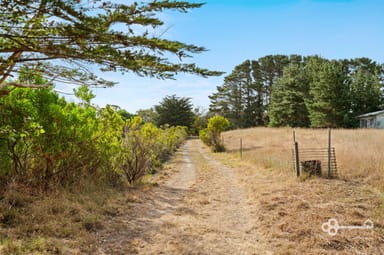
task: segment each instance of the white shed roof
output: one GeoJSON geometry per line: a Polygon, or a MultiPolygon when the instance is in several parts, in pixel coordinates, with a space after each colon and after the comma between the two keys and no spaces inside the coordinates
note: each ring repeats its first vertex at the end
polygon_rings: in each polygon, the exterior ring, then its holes
{"type": "Polygon", "coordinates": [[[369,117],[370,117],[379,115],[384,114],[384,110],[379,110],[381,111],[372,112],[357,116],[360,118],[369,117]]]}

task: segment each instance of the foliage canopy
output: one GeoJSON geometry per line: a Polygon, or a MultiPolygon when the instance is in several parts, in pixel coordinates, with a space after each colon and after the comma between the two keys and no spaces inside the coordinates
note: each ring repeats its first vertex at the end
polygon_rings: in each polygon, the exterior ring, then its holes
{"type": "Polygon", "coordinates": [[[245,128],[255,126],[270,126],[277,127],[281,126],[300,127],[357,127],[359,122],[357,116],[369,112],[383,109],[384,105],[384,65],[375,62],[367,58],[332,60],[325,59],[318,56],[309,56],[305,57],[298,55],[269,55],[255,60],[247,60],[235,67],[231,74],[225,77],[222,85],[217,87],[217,91],[210,96],[211,101],[210,108],[211,113],[222,115],[230,120],[233,128],[245,128]]]}
{"type": "Polygon", "coordinates": [[[182,97],[178,97],[175,95],[167,96],[161,101],[159,105],[155,106],[155,109],[157,114],[156,121],[159,126],[165,125],[174,126],[184,126],[190,128],[194,121],[195,115],[193,112],[193,106],[190,98],[182,97]]]}
{"type": "Polygon", "coordinates": [[[163,11],[173,11],[186,12],[191,9],[200,7],[204,4],[184,1],[154,0],[139,4],[135,2],[130,4],[100,0],[89,1],[85,0],[5,0],[0,2],[0,94],[9,94],[9,89],[5,86],[30,87],[46,87],[54,81],[67,82],[72,84],[108,86],[112,87],[113,83],[97,77],[90,70],[89,65],[96,65],[100,71],[109,71],[132,72],[139,75],[161,78],[173,78],[178,72],[191,73],[205,76],[218,75],[222,73],[200,68],[192,63],[185,63],[170,60],[171,58],[183,60],[194,54],[204,52],[205,48],[173,40],[163,39],[158,31],[164,24],[160,16],[163,11]],[[39,85],[19,82],[7,82],[7,79],[16,77],[24,65],[35,72],[41,72],[47,82],[39,85]]]}

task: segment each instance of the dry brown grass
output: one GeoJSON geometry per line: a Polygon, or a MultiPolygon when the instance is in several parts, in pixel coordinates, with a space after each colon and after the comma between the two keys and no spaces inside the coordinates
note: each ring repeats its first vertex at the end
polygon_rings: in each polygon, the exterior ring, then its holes
{"type": "Polygon", "coordinates": [[[106,187],[92,184],[85,185],[86,191],[80,187],[76,187],[69,191],[68,189],[62,189],[49,193],[43,193],[39,192],[34,189],[17,184],[10,184],[0,195],[0,254],[8,255],[29,254],[89,254],[94,253],[97,241],[95,238],[94,233],[103,228],[107,218],[115,211],[112,202],[122,196],[117,191],[106,187]]]}
{"type": "MultiPolygon", "coordinates": [[[[380,130],[332,130],[332,141],[336,151],[340,179],[315,178],[299,179],[294,176],[292,158],[292,129],[253,128],[249,129],[224,132],[225,144],[229,152],[215,156],[220,160],[234,168],[238,169],[238,177],[247,190],[249,198],[257,205],[257,216],[260,223],[259,229],[266,240],[268,240],[275,254],[384,254],[384,174],[383,170],[384,162],[384,142],[384,132],[380,130]],[[340,225],[362,225],[365,220],[369,219],[373,221],[375,226],[372,231],[354,230],[341,230],[334,238],[321,230],[321,225],[331,218],[336,218],[340,225]],[[241,136],[243,141],[243,161],[239,156],[239,142],[241,136]]],[[[327,130],[296,129],[296,139],[302,147],[327,147],[327,130]]]]}
{"type": "MultiPolygon", "coordinates": [[[[339,176],[343,179],[358,181],[362,181],[370,184],[384,192],[384,130],[362,129],[349,130],[341,129],[336,129],[332,131],[332,146],[335,147],[339,176]]],[[[243,157],[260,167],[277,170],[290,175],[293,171],[292,154],[293,145],[292,133],[293,129],[287,128],[254,128],[248,129],[231,131],[223,133],[226,148],[233,153],[239,153],[240,139],[242,136],[243,148],[243,157]]],[[[328,140],[328,130],[324,129],[295,129],[296,137],[300,148],[327,148],[328,140]]]]}

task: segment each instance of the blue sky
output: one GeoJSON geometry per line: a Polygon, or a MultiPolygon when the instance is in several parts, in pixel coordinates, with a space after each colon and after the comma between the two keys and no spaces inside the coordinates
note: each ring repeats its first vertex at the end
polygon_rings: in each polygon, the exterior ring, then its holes
{"type": "MultiPolygon", "coordinates": [[[[318,55],[332,59],[363,57],[367,57],[384,64],[384,0],[378,0],[217,0],[205,0],[206,4],[201,8],[193,10],[186,14],[168,13],[163,16],[167,23],[160,33],[166,31],[163,36],[168,39],[177,40],[205,47],[210,51],[194,56],[192,61],[203,67],[223,71],[229,74],[235,66],[247,59],[257,59],[269,54],[285,54],[318,55]]],[[[221,85],[226,74],[220,77],[203,78],[192,75],[179,75],[176,80],[167,81],[138,77],[133,74],[103,73],[102,78],[120,82],[116,87],[105,89],[95,89],[96,97],[93,102],[103,107],[107,103],[117,105],[133,113],[140,109],[147,109],[160,102],[163,97],[174,94],[178,96],[192,98],[193,105],[207,110],[209,103],[208,95],[216,91],[216,86],[221,85]]]]}

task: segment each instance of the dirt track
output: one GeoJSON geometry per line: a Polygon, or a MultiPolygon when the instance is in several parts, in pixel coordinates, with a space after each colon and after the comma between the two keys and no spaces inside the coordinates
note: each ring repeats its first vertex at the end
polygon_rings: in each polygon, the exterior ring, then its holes
{"type": "Polygon", "coordinates": [[[156,174],[150,184],[140,185],[127,192],[124,198],[109,206],[107,213],[110,217],[103,230],[96,233],[98,255],[146,254],[213,254],[330,254],[384,254],[384,222],[377,212],[382,203],[380,194],[370,189],[366,185],[339,179],[329,180],[317,178],[302,182],[283,174],[255,168],[252,164],[237,160],[228,154],[213,154],[198,140],[188,140],[163,170],[156,174]],[[353,225],[358,225],[370,218],[375,224],[375,229],[368,231],[342,231],[336,236],[332,237],[321,230],[322,223],[335,216],[342,222],[353,225]]]}
{"type": "Polygon", "coordinates": [[[179,150],[172,161],[163,172],[156,177],[157,185],[146,192],[142,192],[128,199],[134,208],[131,212],[124,212],[113,220],[112,225],[121,224],[120,230],[113,233],[107,230],[101,233],[99,254],[271,254],[265,246],[257,231],[257,220],[254,205],[248,201],[231,168],[227,167],[210,157],[205,148],[199,140],[188,140],[186,144],[179,150]]]}

